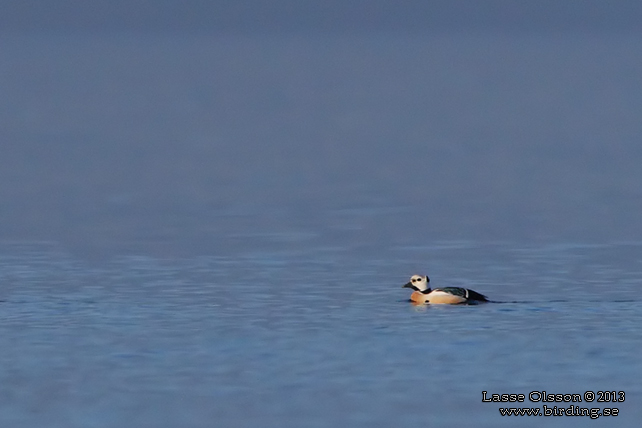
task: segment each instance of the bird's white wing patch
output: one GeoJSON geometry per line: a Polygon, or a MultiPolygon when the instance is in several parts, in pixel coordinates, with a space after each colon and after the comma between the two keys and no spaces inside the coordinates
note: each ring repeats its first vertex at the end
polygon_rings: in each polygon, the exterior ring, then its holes
{"type": "Polygon", "coordinates": [[[458,296],[450,293],[446,291],[438,290],[434,290],[426,296],[429,303],[434,304],[457,304],[465,302],[467,300],[462,296],[458,296]]]}
{"type": "Polygon", "coordinates": [[[442,290],[434,290],[430,293],[428,294],[431,296],[453,296],[453,294],[446,292],[442,290]]]}

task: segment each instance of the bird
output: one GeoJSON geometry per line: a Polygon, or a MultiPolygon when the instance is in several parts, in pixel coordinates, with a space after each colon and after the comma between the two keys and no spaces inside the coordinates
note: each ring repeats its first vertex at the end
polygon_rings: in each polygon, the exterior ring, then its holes
{"type": "Polygon", "coordinates": [[[429,276],[413,275],[408,283],[402,286],[402,288],[410,288],[414,290],[410,297],[410,301],[416,304],[475,304],[489,301],[487,297],[475,291],[469,289],[458,287],[448,287],[431,289],[428,285],[430,281],[429,276]]]}

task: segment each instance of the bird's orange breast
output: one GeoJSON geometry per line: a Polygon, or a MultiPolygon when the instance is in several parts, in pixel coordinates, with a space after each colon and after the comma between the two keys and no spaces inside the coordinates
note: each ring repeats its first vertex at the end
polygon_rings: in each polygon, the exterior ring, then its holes
{"type": "Polygon", "coordinates": [[[411,294],[410,299],[411,301],[418,304],[422,304],[426,302],[426,295],[417,291],[415,291],[411,294]]]}

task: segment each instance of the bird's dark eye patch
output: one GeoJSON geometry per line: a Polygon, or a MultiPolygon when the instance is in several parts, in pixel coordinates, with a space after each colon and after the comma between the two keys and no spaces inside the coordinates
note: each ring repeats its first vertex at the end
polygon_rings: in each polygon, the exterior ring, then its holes
{"type": "Polygon", "coordinates": [[[418,278],[414,278],[413,277],[412,282],[416,282],[420,280],[418,278]]]}

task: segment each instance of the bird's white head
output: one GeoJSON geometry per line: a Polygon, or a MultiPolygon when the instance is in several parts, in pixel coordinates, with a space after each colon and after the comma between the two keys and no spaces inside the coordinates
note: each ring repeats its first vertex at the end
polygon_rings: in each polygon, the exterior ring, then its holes
{"type": "Polygon", "coordinates": [[[428,286],[429,280],[428,276],[413,275],[408,283],[401,288],[410,288],[416,291],[422,292],[428,290],[428,286]]]}

